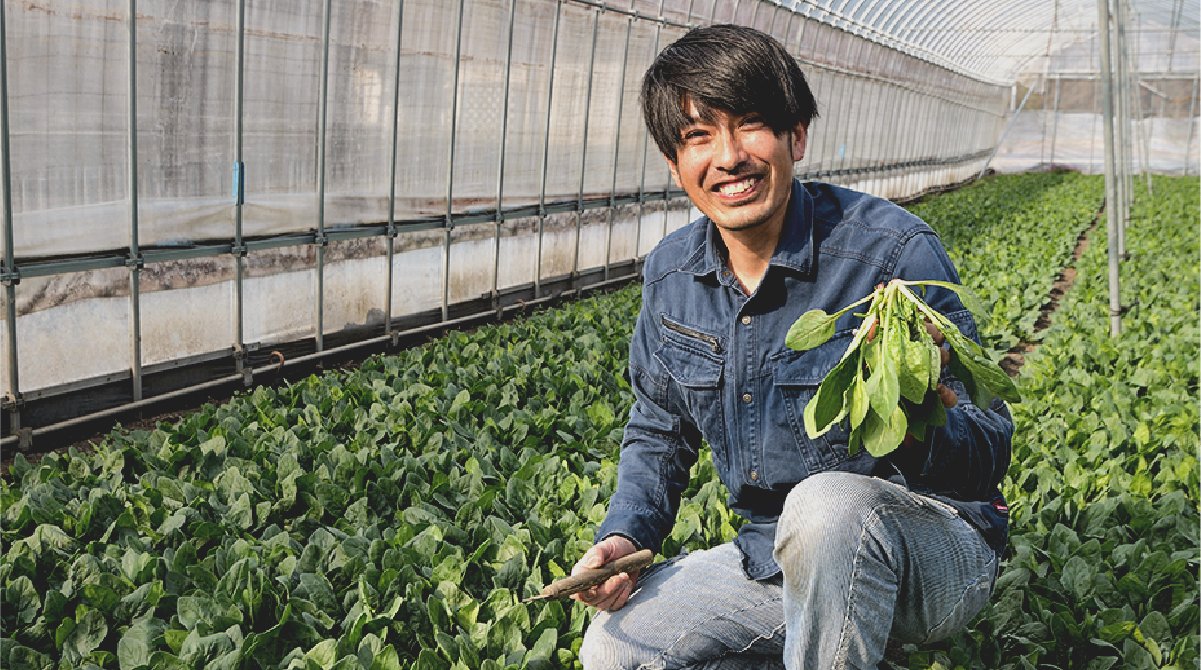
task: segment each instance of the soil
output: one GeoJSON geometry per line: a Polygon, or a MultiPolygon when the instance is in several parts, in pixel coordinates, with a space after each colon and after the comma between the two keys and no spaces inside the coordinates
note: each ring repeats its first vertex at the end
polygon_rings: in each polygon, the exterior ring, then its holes
{"type": "MultiPolygon", "coordinates": [[[[1050,326],[1052,314],[1057,310],[1061,299],[1073,285],[1078,273],[1075,266],[1089,245],[1089,233],[1096,227],[1099,215],[1099,211],[1088,228],[1080,233],[1073,251],[1071,264],[1059,273],[1048,296],[1048,300],[1040,309],[1040,315],[1034,326],[1034,332],[1038,333],[1050,326]]],[[[998,364],[1010,376],[1016,378],[1025,362],[1025,355],[1036,348],[1038,344],[1024,341],[1011,348],[998,364]]]]}

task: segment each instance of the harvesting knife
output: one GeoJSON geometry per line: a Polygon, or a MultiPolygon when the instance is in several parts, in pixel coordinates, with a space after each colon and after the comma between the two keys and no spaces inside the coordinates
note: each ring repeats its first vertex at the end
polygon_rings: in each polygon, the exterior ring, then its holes
{"type": "Polygon", "coordinates": [[[653,552],[647,548],[600,566],[554,582],[543,589],[540,595],[524,599],[522,602],[561,599],[603,583],[609,578],[617,574],[635,571],[647,566],[653,561],[653,552]]]}

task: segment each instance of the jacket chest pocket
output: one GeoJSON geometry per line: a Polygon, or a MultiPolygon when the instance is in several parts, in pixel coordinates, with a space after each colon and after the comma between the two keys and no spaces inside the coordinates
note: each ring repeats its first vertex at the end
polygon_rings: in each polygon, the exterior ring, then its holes
{"type": "Polygon", "coordinates": [[[842,422],[836,423],[826,432],[815,439],[809,439],[804,426],[804,411],[822,381],[839,361],[849,344],[851,333],[848,331],[813,349],[802,352],[787,350],[773,356],[772,377],[777,393],[773,394],[779,405],[770,408],[775,416],[787,417],[800,456],[811,474],[830,469],[848,459],[848,447],[849,435],[842,422]]]}
{"type": "Polygon", "coordinates": [[[686,411],[716,454],[724,454],[725,419],[721,401],[721,385],[725,360],[724,338],[695,328],[663,316],[662,321],[663,343],[654,356],[678,386],[686,411]]]}

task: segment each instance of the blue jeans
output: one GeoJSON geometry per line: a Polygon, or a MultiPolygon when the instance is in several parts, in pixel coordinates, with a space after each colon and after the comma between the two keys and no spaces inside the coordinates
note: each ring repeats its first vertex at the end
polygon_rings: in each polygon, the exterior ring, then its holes
{"type": "Polygon", "coordinates": [[[874,669],[882,659],[887,638],[925,643],[946,637],[966,624],[987,603],[997,574],[996,556],[977,531],[957,516],[951,507],[884,480],[850,473],[826,472],[802,480],[789,495],[777,528],[774,557],[784,573],[760,582],[745,577],[741,553],[732,543],[670,559],[644,570],[628,603],[619,611],[598,613],[591,622],[580,653],[585,668],[599,670],[614,668],[787,668],[791,670],[874,669]]]}

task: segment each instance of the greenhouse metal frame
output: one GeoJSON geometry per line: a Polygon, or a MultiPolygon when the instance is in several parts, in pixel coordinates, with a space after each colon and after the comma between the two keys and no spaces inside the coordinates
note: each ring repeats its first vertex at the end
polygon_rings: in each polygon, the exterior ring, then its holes
{"type": "MultiPolygon", "coordinates": [[[[1129,181],[1135,172],[1151,172],[1145,94],[1188,122],[1182,172],[1192,166],[1197,87],[1195,51],[1191,70],[1173,71],[1179,32],[1196,44],[1193,9],[1172,1],[1168,68],[1150,79],[1192,82],[1187,102],[1172,98],[1134,72],[1123,27],[1131,24],[1126,1],[1116,0],[1115,64],[1108,63],[1110,39],[1100,39],[1104,72],[1050,72],[1052,41],[1038,11],[997,31],[984,53],[971,41],[1014,4],[855,0],[778,3],[767,0],[468,0],[322,4],[318,28],[314,16],[292,17],[304,30],[265,36],[274,25],[247,26],[247,0],[231,0],[223,22],[173,15],[158,2],[124,0],[125,84],[100,93],[125,100],[124,128],[111,124],[99,131],[109,143],[123,132],[126,156],[97,163],[124,166],[124,184],[99,185],[104,169],[74,179],[30,178],[12,160],[14,135],[22,139],[21,156],[29,159],[35,104],[22,102],[16,129],[10,127],[10,100],[35,100],[51,110],[54,93],[23,94],[36,55],[9,52],[8,5],[0,3],[0,199],[4,202],[4,434],[28,448],[37,428],[79,420],[72,399],[104,387],[110,394],[90,410],[112,412],[208,387],[238,383],[248,386],[269,367],[267,350],[290,342],[302,358],[316,359],[339,348],[397,344],[404,329],[444,329],[488,314],[499,318],[529,303],[633,278],[648,247],[690,217],[682,191],[673,187],[637,112],[637,80],[655,52],[693,26],[729,22],[754,26],[779,38],[802,65],[821,107],[799,179],[828,181],[899,200],[985,174],[1038,84],[1044,116],[1051,96],[1050,161],[1054,165],[1062,80],[1116,80],[1117,95],[1101,94],[1116,137],[1105,135],[1106,165],[1115,166],[1109,212],[1129,212],[1129,181]],[[149,31],[168,24],[193,38],[232,41],[230,96],[227,135],[183,150],[226,154],[200,166],[205,175],[228,168],[225,189],[149,198],[152,183],[182,193],[188,176],[137,142],[151,121],[157,148],[171,139],[170,123],[139,109],[148,65],[172,75],[165,57],[146,56],[146,45],[168,54],[175,42],[137,39],[149,31]],[[21,335],[18,323],[36,310],[21,294],[33,283],[106,271],[128,296],[127,345],[122,366],[97,361],[89,373],[23,376],[54,352],[71,353],[57,336],[21,335]],[[184,347],[147,359],[144,273],[213,261],[230,277],[229,334],[221,346],[184,347]],[[283,250],[299,259],[298,286],[312,269],[312,314],[306,332],[248,333],[249,275],[278,260],[265,254],[283,250]],[[246,76],[262,77],[253,109],[266,109],[269,80],[271,46],[318,55],[317,94],[277,127],[247,129],[246,76]],[[382,317],[356,328],[331,327],[327,271],[333,264],[383,258],[382,317]],[[396,295],[407,281],[396,240],[414,249],[439,249],[437,290],[416,308],[396,295]],[[488,242],[485,276],[452,291],[455,249],[464,247],[461,233],[488,242]],[[314,142],[311,172],[295,176],[307,155],[300,150],[262,167],[254,151],[293,132],[314,142]],[[329,89],[361,76],[366,120],[358,126],[330,111],[331,101],[346,115],[356,110],[329,89]],[[532,273],[505,272],[504,238],[525,237],[532,255],[532,273]],[[47,193],[74,189],[83,195],[42,208],[24,186],[16,195],[14,174],[47,193]],[[546,259],[552,227],[571,242],[570,264],[546,259]],[[81,216],[105,222],[90,247],[69,234],[81,216]],[[1014,76],[1040,57],[1045,71],[1028,76],[1021,107],[1014,76]],[[352,22],[363,34],[388,38],[359,44],[336,32],[352,22]],[[490,19],[500,37],[484,47],[475,22],[490,19]],[[581,254],[585,230],[603,240],[603,253],[581,254]],[[287,124],[315,110],[312,130],[296,130],[287,124]],[[147,391],[147,377],[189,370],[147,391]],[[385,61],[388,80],[361,75],[385,61]],[[421,90],[406,88],[406,75],[433,84],[421,90]],[[388,24],[372,21],[371,7],[387,9],[388,24]],[[22,73],[16,94],[10,88],[9,67],[22,73]],[[211,234],[216,220],[228,221],[229,235],[211,234]],[[124,194],[125,218],[118,222],[116,192],[124,194]],[[363,169],[348,147],[370,154],[363,169]],[[422,133],[427,118],[440,119],[434,132],[422,133]],[[435,49],[429,25],[444,27],[435,49]],[[934,26],[950,17],[961,22],[948,30],[934,26]],[[354,170],[367,171],[365,186],[356,186],[354,170]],[[432,91],[446,94],[424,110],[432,91]],[[247,35],[252,35],[258,50],[247,54],[247,35]]],[[[1096,30],[1061,15],[1056,1],[1051,36],[1094,35],[1096,30]]],[[[116,22],[115,2],[105,11],[77,12],[84,22],[116,22]]],[[[47,31],[72,25],[69,19],[43,19],[47,31]]],[[[260,2],[257,17],[283,13],[269,2],[260,2]]],[[[48,150],[43,175],[52,175],[56,156],[48,150]]],[[[178,290],[161,280],[154,292],[178,290]]]]}

